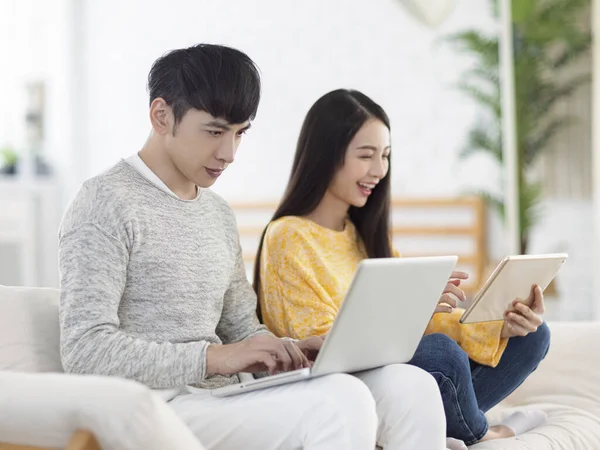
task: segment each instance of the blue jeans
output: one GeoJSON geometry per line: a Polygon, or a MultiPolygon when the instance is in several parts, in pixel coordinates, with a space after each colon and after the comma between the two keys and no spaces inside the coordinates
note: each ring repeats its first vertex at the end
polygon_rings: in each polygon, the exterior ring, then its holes
{"type": "Polygon", "coordinates": [[[463,440],[468,446],[477,442],[488,432],[488,424],[484,414],[516,389],[537,367],[548,351],[550,343],[550,330],[544,322],[535,332],[523,337],[514,337],[510,339],[498,365],[494,368],[482,365],[471,360],[455,341],[445,335],[437,333],[423,337],[410,363],[425,370],[434,376],[440,388],[447,421],[447,436],[463,440]]]}

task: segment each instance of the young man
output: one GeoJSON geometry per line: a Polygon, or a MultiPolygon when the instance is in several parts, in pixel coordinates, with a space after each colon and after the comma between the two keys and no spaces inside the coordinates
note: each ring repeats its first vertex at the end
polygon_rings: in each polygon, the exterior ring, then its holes
{"type": "Polygon", "coordinates": [[[340,374],[222,399],[212,397],[208,389],[238,382],[237,372],[285,371],[308,366],[323,342],[318,336],[297,342],[275,338],[256,318],[256,297],[245,275],[234,214],[225,201],[208,189],[233,160],[241,139],[256,114],[260,95],[260,80],[256,66],[245,54],[230,48],[208,44],[170,52],[153,63],[148,80],[152,133],[139,153],[85,182],[63,218],[59,237],[61,286],[61,355],[66,372],[127,377],[159,390],[207,448],[232,449],[242,448],[373,449],[376,439],[388,449],[444,448],[445,423],[440,395],[434,378],[411,366],[391,366],[354,376],[340,374]]]}

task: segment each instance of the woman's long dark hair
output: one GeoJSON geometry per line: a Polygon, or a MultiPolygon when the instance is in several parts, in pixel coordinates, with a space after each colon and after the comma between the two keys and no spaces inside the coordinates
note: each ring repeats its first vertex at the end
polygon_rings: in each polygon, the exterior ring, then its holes
{"type": "MultiPolygon", "coordinates": [[[[336,172],[344,163],[347,148],[356,134],[367,121],[374,119],[380,120],[390,130],[389,118],[381,107],[364,94],[354,90],[339,89],[322,96],[310,109],[303,123],[297,145],[289,181],[283,197],[270,222],[285,216],[305,216],[315,210],[324,196],[336,172]]],[[[349,210],[349,217],[355,226],[368,256],[372,258],[388,257],[392,256],[389,225],[390,217],[391,163],[387,175],[380,181],[364,207],[358,208],[351,206],[349,210]]],[[[260,260],[267,227],[262,234],[255,261],[253,286],[258,295],[260,286],[260,260]]],[[[259,300],[257,308],[257,316],[262,322],[262,317],[259,300]]]]}

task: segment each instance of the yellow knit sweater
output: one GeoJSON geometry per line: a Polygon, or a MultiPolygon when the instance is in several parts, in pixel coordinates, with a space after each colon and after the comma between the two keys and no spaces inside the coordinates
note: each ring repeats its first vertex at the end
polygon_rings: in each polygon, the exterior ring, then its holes
{"type": "MultiPolygon", "coordinates": [[[[264,322],[276,335],[302,339],[315,335],[323,335],[329,331],[358,265],[366,256],[359,243],[354,225],[348,219],[344,231],[339,232],[323,227],[305,218],[288,216],[271,223],[266,234],[261,256],[260,303],[264,322]]],[[[433,316],[424,334],[440,332],[455,340],[473,361],[494,367],[498,364],[508,340],[500,338],[503,322],[461,324],[457,321],[464,312],[457,307],[452,313],[438,313],[433,316]]]]}

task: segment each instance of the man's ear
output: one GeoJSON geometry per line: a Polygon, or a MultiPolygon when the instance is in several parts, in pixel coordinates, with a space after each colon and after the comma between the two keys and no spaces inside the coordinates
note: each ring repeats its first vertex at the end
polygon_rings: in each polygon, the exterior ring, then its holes
{"type": "Polygon", "coordinates": [[[166,102],[163,98],[158,97],[151,102],[149,114],[151,123],[155,132],[160,135],[165,135],[171,132],[174,119],[171,107],[166,102]]]}

